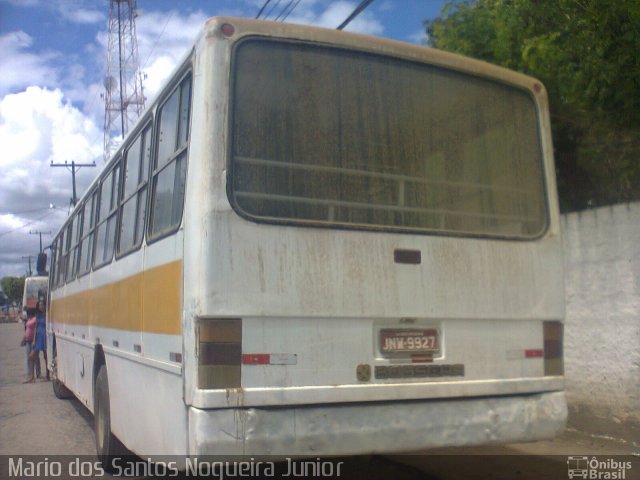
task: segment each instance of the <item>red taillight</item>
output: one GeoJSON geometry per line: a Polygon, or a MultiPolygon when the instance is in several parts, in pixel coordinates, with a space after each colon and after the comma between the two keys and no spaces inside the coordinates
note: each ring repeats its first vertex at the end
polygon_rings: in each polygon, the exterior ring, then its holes
{"type": "Polygon", "coordinates": [[[232,24],[224,23],[220,28],[221,31],[224,36],[229,37],[233,36],[235,32],[235,28],[232,24]]]}
{"type": "Polygon", "coordinates": [[[205,389],[222,388],[232,388],[241,386],[241,355],[242,323],[241,319],[214,319],[201,321],[199,325],[199,342],[198,359],[199,369],[198,382],[199,388],[205,389]]]}

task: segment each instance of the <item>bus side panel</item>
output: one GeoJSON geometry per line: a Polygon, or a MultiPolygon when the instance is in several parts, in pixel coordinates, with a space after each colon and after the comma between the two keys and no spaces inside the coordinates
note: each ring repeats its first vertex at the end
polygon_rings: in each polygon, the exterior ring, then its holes
{"type": "Polygon", "coordinates": [[[99,344],[105,354],[111,406],[110,412],[112,431],[129,449],[139,455],[182,454],[186,452],[186,413],[183,397],[182,369],[179,358],[182,350],[182,337],[180,333],[182,285],[182,266],[181,255],[182,235],[181,231],[147,247],[143,247],[141,253],[129,255],[80,279],[53,292],[50,313],[50,329],[57,342],[57,376],[93,413],[93,386],[96,345],[99,344]],[[140,429],[139,425],[148,425],[149,429],[140,429]],[[143,257],[147,260],[143,269],[143,257]]]}
{"type": "Polygon", "coordinates": [[[93,411],[93,391],[92,372],[94,349],[90,344],[77,342],[73,336],[61,334],[56,335],[57,365],[57,377],[78,399],[82,403],[91,411],[93,411]]]}
{"type": "MultiPolygon", "coordinates": [[[[52,293],[48,321],[50,331],[55,336],[56,348],[56,376],[89,410],[93,412],[93,363],[95,347],[94,343],[95,339],[91,325],[91,316],[92,294],[91,290],[77,291],[78,284],[63,286],[52,293]]],[[[89,284],[90,279],[88,275],[83,280],[85,284],[89,284]]],[[[52,354],[48,361],[53,361],[52,354]]]]}
{"type": "MultiPolygon", "coordinates": [[[[144,264],[140,278],[141,313],[140,331],[134,333],[138,335],[140,352],[133,355],[105,344],[105,355],[109,380],[112,430],[125,446],[137,455],[183,455],[187,453],[187,411],[183,400],[181,315],[182,307],[182,250],[183,240],[182,229],[180,231],[143,248],[144,264]]],[[[125,331],[118,330],[112,333],[119,335],[122,344],[128,344],[125,331]]]]}
{"type": "Polygon", "coordinates": [[[111,427],[113,432],[131,451],[140,456],[165,455],[185,455],[187,451],[187,410],[182,399],[182,377],[179,370],[175,372],[169,372],[152,365],[145,365],[116,354],[106,351],[105,356],[108,370],[111,408],[111,427]]]}

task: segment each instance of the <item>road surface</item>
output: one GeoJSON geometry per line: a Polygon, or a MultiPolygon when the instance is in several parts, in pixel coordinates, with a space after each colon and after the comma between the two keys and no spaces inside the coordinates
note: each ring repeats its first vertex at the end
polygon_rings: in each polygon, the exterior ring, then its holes
{"type": "MultiPolygon", "coordinates": [[[[567,456],[597,456],[603,459],[616,455],[638,453],[638,448],[611,440],[594,438],[575,432],[569,432],[554,441],[527,444],[484,447],[439,449],[404,455],[351,457],[339,460],[344,461],[340,478],[347,479],[398,480],[509,479],[567,479],[567,456]]],[[[7,459],[28,455],[38,455],[53,460],[55,455],[78,456],[84,461],[95,461],[94,451],[93,416],[77,400],[58,400],[53,394],[50,382],[42,381],[31,384],[21,384],[25,377],[25,352],[19,345],[23,332],[21,324],[15,323],[0,324],[0,457],[0,479],[8,477],[7,459]]],[[[625,480],[640,478],[640,458],[635,456],[634,468],[626,472],[625,480]]]]}

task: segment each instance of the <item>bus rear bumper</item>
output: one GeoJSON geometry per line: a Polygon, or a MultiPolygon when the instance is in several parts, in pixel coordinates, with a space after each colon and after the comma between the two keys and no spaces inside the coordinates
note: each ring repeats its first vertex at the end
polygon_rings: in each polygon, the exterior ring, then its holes
{"type": "Polygon", "coordinates": [[[199,409],[192,406],[189,410],[189,449],[191,455],[238,455],[286,457],[297,456],[325,456],[410,451],[446,446],[464,446],[541,440],[552,438],[561,433],[566,426],[567,408],[564,391],[504,397],[369,403],[281,407],[275,408],[199,409]]]}

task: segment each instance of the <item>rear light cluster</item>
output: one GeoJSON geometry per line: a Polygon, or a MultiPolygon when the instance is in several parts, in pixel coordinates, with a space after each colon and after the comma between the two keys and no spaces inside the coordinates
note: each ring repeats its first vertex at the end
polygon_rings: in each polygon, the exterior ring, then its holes
{"type": "Polygon", "coordinates": [[[241,387],[241,353],[242,323],[241,319],[212,319],[210,320],[203,320],[199,323],[198,376],[198,386],[202,389],[225,388],[241,387]]]}
{"type": "Polygon", "coordinates": [[[563,357],[563,323],[556,321],[544,321],[543,326],[544,354],[544,376],[556,376],[564,374],[563,357]]]}

